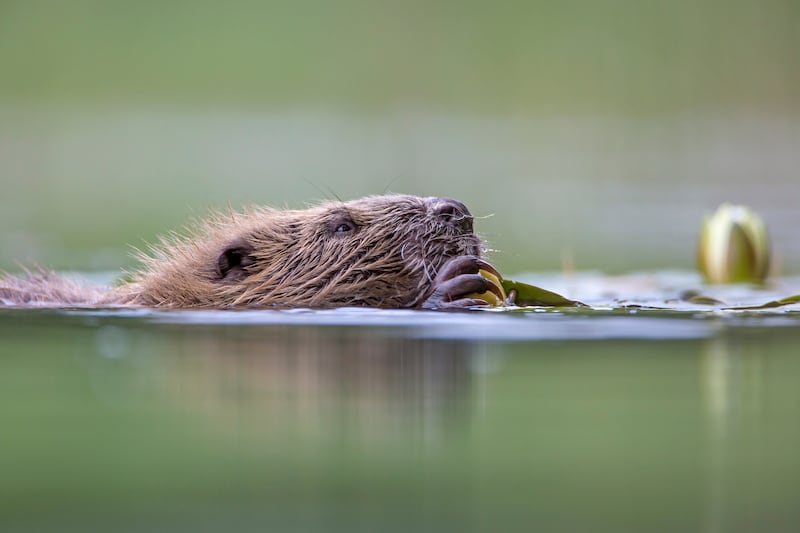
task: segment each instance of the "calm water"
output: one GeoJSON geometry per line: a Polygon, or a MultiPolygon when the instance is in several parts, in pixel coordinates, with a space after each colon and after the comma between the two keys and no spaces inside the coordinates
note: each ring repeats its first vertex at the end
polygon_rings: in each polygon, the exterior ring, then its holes
{"type": "Polygon", "coordinates": [[[800,357],[800,314],[793,311],[767,316],[636,313],[434,313],[349,310],[321,312],[197,312],[0,310],[0,530],[5,531],[510,531],[796,531],[800,525],[800,357]]]}

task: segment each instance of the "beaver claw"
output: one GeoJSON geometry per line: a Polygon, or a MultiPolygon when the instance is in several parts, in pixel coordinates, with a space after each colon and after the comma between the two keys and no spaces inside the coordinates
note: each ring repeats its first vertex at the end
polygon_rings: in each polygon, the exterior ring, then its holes
{"type": "Polygon", "coordinates": [[[484,270],[492,273],[502,279],[500,275],[492,265],[475,256],[460,256],[451,259],[443,266],[433,283],[433,293],[420,305],[424,309],[462,309],[472,307],[485,307],[489,305],[485,300],[467,297],[468,295],[490,291],[502,299],[503,295],[500,290],[495,284],[478,274],[478,270],[484,270]]]}

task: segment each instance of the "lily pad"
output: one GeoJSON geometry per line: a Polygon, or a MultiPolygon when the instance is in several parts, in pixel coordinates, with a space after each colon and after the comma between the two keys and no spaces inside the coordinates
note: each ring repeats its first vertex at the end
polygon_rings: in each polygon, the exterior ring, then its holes
{"type": "Polygon", "coordinates": [[[770,301],[764,304],[755,306],[732,307],[724,308],[727,310],[750,310],[767,309],[785,306],[793,304],[800,303],[800,295],[796,295],[776,300],[770,301]]]}
{"type": "Polygon", "coordinates": [[[516,296],[514,303],[519,306],[573,307],[586,307],[586,304],[575,300],[568,299],[563,296],[536,286],[511,280],[504,279],[501,283],[504,290],[509,295],[515,290],[516,296]]]}
{"type": "Polygon", "coordinates": [[[701,305],[716,306],[721,306],[726,304],[718,299],[703,295],[694,290],[688,290],[681,293],[680,299],[685,302],[701,305]]]}

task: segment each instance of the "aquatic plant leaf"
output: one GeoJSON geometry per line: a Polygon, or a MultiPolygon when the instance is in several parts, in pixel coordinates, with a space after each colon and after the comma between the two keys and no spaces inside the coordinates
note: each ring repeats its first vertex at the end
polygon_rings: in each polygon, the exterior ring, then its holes
{"type": "Polygon", "coordinates": [[[685,300],[686,302],[701,305],[707,305],[711,306],[724,305],[724,302],[707,296],[698,295],[689,298],[685,300]]]}
{"type": "Polygon", "coordinates": [[[524,283],[505,279],[501,282],[503,288],[507,294],[511,294],[512,291],[516,291],[516,297],[514,303],[519,306],[536,306],[559,307],[584,307],[587,305],[575,300],[571,300],[551,291],[546,290],[539,287],[524,283]]]}
{"type": "Polygon", "coordinates": [[[507,296],[502,284],[501,278],[494,273],[484,269],[480,269],[478,273],[489,281],[499,289],[500,296],[491,291],[487,291],[482,293],[472,293],[467,295],[466,298],[479,299],[487,302],[490,306],[495,307],[504,306],[507,296]]]}
{"type": "Polygon", "coordinates": [[[724,308],[727,310],[754,310],[775,308],[793,304],[800,303],[800,295],[796,295],[788,297],[777,300],[770,301],[764,304],[755,306],[732,307],[724,308]]]}
{"type": "Polygon", "coordinates": [[[725,302],[719,300],[702,294],[694,290],[687,290],[680,293],[680,298],[682,301],[699,305],[720,306],[725,305],[725,302]]]}

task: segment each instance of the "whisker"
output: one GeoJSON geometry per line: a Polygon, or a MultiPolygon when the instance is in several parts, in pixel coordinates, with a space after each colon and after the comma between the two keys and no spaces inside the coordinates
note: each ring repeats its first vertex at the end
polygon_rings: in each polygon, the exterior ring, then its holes
{"type": "Polygon", "coordinates": [[[433,283],[433,278],[430,273],[428,268],[427,261],[423,258],[422,262],[423,270],[424,273],[426,278],[429,282],[433,283]]]}
{"type": "Polygon", "coordinates": [[[391,186],[403,176],[401,175],[397,175],[397,176],[391,179],[386,185],[380,194],[384,195],[388,192],[391,186]]]}

